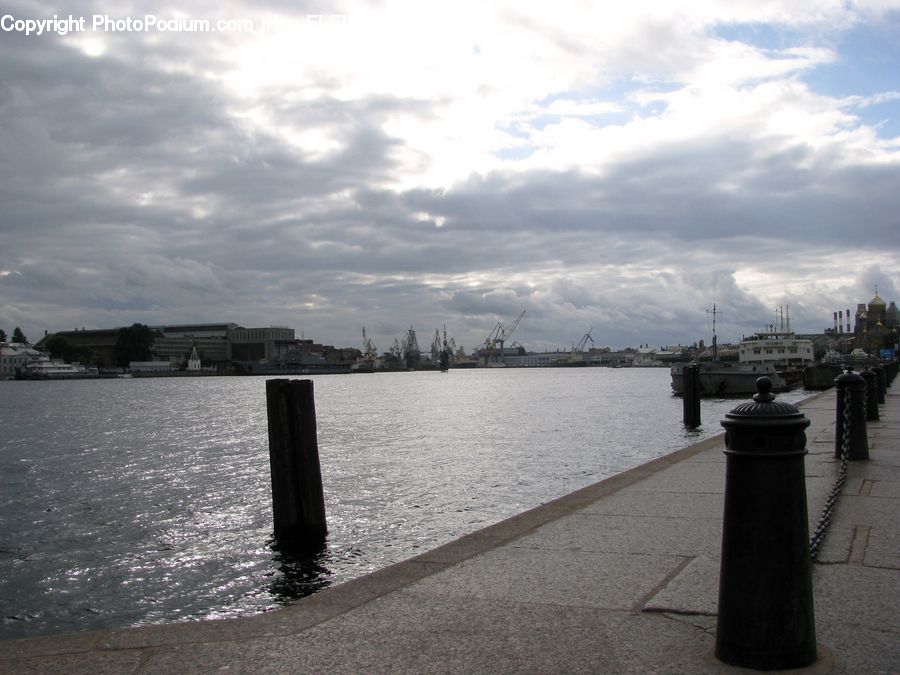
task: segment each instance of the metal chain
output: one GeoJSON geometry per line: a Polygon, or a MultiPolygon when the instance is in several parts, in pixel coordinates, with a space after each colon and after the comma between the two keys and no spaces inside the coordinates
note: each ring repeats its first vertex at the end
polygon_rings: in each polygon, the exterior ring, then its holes
{"type": "Polygon", "coordinates": [[[811,559],[815,560],[818,554],[818,549],[824,538],[839,496],[847,479],[848,461],[850,446],[851,393],[849,387],[845,390],[843,414],[843,434],[841,448],[840,466],[835,483],[827,499],[821,515],[809,545],[811,559]]]}
{"type": "Polygon", "coordinates": [[[868,413],[868,400],[869,388],[867,382],[867,386],[863,388],[863,398],[862,407],[864,418],[867,419],[868,413]]]}

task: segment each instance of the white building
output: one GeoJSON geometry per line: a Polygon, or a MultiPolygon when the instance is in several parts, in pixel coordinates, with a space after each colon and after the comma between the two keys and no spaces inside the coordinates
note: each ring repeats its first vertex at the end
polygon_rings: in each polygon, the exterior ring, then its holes
{"type": "Polygon", "coordinates": [[[10,380],[15,378],[17,374],[24,372],[29,362],[43,356],[43,353],[24,344],[18,343],[0,343],[0,379],[5,380],[10,380]]]}
{"type": "Polygon", "coordinates": [[[196,347],[193,347],[187,363],[187,371],[197,371],[201,370],[201,361],[196,349],[196,347]]]}

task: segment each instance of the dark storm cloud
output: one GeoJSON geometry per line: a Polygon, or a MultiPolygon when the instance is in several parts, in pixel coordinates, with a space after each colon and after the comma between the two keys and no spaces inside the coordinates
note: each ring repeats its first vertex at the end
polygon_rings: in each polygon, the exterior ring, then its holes
{"type": "Polygon", "coordinates": [[[687,147],[670,148],[635,162],[622,163],[604,175],[532,172],[526,176],[475,178],[447,193],[418,192],[409,196],[410,205],[445,217],[448,228],[515,232],[523,229],[553,232],[589,233],[612,236],[623,234],[666,237],[705,242],[743,237],[773,238],[806,244],[816,240],[865,246],[853,224],[866,221],[872,245],[900,244],[900,230],[894,211],[896,197],[889,186],[898,176],[894,166],[845,167],[821,159],[822,167],[802,168],[810,156],[805,148],[774,152],[761,162],[756,159],[760,152],[759,144],[724,141],[705,148],[687,147]]]}

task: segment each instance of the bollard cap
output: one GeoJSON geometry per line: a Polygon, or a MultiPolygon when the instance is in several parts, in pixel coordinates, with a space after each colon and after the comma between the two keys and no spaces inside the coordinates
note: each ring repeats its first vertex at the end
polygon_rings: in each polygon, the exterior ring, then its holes
{"type": "Polygon", "coordinates": [[[858,373],[853,372],[852,366],[845,366],[846,371],[834,379],[835,385],[839,389],[847,387],[854,388],[865,386],[865,381],[862,376],[858,373]]]}
{"type": "Polygon", "coordinates": [[[795,406],[789,403],[775,400],[776,396],[772,392],[772,380],[767,377],[759,377],[756,382],[757,392],[750,401],[740,404],[727,413],[721,424],[726,430],[726,453],[761,455],[770,455],[805,454],[806,437],[804,431],[810,424],[809,419],[795,406]]]}

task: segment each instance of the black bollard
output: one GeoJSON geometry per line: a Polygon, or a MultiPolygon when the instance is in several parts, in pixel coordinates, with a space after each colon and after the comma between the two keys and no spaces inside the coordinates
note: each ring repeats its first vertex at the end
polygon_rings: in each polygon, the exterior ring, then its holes
{"type": "Polygon", "coordinates": [[[311,380],[272,379],[266,382],[269,443],[275,537],[280,547],[291,550],[314,549],[321,546],[327,534],[322,482],[318,451],[313,384],[311,380]]]}
{"type": "Polygon", "coordinates": [[[871,370],[865,369],[858,374],[864,379],[866,386],[865,406],[866,416],[866,421],[876,421],[879,419],[878,402],[878,386],[876,373],[871,370]]]}
{"type": "Polygon", "coordinates": [[[855,461],[869,459],[866,423],[865,397],[866,385],[864,378],[853,372],[851,367],[847,367],[847,371],[835,378],[836,400],[835,447],[834,457],[840,459],[844,450],[845,436],[845,420],[849,420],[848,450],[848,459],[855,461]],[[849,413],[846,409],[849,401],[849,413]]]}
{"type": "Polygon", "coordinates": [[[721,661],[735,666],[765,670],[799,668],[813,663],[817,658],[808,530],[804,457],[807,451],[805,430],[810,421],[792,405],[774,400],[770,378],[762,377],[757,382],[758,392],[750,402],[736,406],[721,423],[726,429],[726,478],[720,580],[715,655],[721,661]]]}
{"type": "Polygon", "coordinates": [[[885,367],[879,364],[870,369],[875,374],[876,380],[877,402],[879,404],[884,404],[885,400],[887,385],[885,367]]]}
{"type": "Polygon", "coordinates": [[[699,365],[691,364],[683,367],[682,372],[683,394],[683,421],[686,426],[695,427],[701,424],[700,392],[699,369],[699,365]]]}

